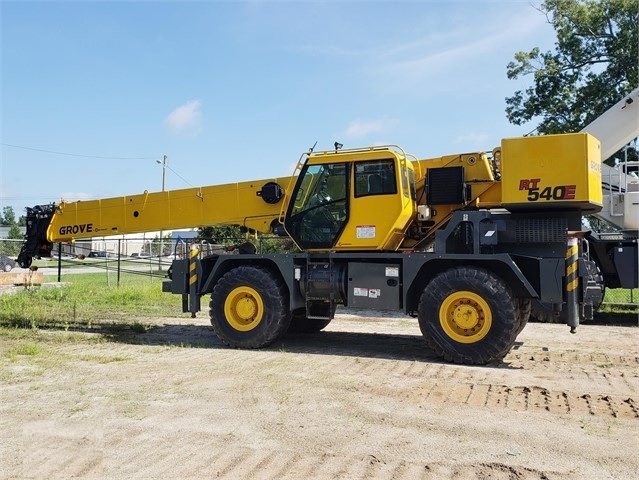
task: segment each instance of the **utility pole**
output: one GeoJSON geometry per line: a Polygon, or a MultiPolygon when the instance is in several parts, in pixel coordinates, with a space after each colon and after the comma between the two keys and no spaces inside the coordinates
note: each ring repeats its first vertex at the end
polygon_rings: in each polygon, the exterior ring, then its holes
{"type": "Polygon", "coordinates": [[[166,191],[165,190],[165,188],[166,172],[168,159],[167,155],[163,155],[162,166],[163,166],[162,185],[162,192],[166,191]]]}
{"type": "MultiPolygon", "coordinates": [[[[166,191],[165,190],[166,172],[167,167],[168,159],[167,155],[163,155],[163,161],[156,160],[156,164],[157,163],[162,165],[162,192],[166,191]]],[[[162,264],[163,242],[163,232],[161,229],[160,232],[159,251],[158,258],[158,270],[161,271],[162,269],[162,264]]]]}

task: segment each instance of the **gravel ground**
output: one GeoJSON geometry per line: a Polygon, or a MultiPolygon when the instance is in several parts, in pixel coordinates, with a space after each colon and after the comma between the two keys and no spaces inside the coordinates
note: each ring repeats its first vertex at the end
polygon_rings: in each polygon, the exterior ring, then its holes
{"type": "Polygon", "coordinates": [[[0,478],[15,479],[121,478],[334,479],[627,479],[639,476],[638,333],[635,321],[625,326],[584,325],[572,336],[565,325],[528,324],[504,362],[483,368],[441,363],[425,346],[415,319],[339,315],[320,335],[290,335],[268,349],[249,351],[227,349],[213,335],[205,313],[194,319],[139,319],[156,326],[145,333],[118,334],[107,339],[95,332],[43,331],[31,338],[0,337],[0,478]]]}

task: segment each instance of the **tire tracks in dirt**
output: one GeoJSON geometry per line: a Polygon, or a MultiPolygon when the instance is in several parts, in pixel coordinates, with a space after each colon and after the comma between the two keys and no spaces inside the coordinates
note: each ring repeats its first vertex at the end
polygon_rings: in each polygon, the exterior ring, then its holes
{"type": "Polygon", "coordinates": [[[334,480],[351,479],[432,480],[445,478],[474,479],[573,480],[584,478],[626,478],[638,462],[626,459],[630,466],[620,463],[633,439],[613,432],[636,432],[638,379],[636,354],[628,339],[624,351],[605,351],[606,343],[573,345],[554,343],[555,326],[537,325],[502,362],[485,367],[444,364],[435,358],[413,326],[397,326],[396,320],[366,322],[359,320],[333,324],[328,331],[312,336],[290,336],[268,349],[249,351],[224,348],[205,325],[168,326],[103,343],[49,344],[50,363],[40,376],[22,377],[28,359],[2,365],[13,372],[2,388],[4,435],[0,458],[8,470],[5,478],[215,478],[251,480],[317,478],[334,480]]]}

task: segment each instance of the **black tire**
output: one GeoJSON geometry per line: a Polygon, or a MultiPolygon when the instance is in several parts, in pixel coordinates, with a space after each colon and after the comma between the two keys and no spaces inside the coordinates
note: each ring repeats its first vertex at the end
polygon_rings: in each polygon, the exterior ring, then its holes
{"type": "Polygon", "coordinates": [[[536,299],[532,301],[532,307],[531,311],[530,320],[534,322],[545,323],[565,323],[567,322],[565,310],[562,310],[559,315],[555,315],[552,308],[552,304],[543,303],[536,299]]]}
{"type": "Polygon", "coordinates": [[[522,332],[525,327],[526,326],[531,315],[532,307],[532,299],[528,298],[516,298],[515,303],[518,313],[518,319],[519,325],[517,328],[517,335],[522,332]]]}
{"type": "Polygon", "coordinates": [[[3,271],[6,272],[10,272],[12,269],[12,265],[8,263],[7,263],[3,265],[3,271]]]}
{"type": "MultiPolygon", "coordinates": [[[[517,317],[516,321],[517,327],[514,341],[523,330],[527,324],[530,317],[531,312],[532,300],[529,298],[513,298],[513,305],[515,309],[517,317]]],[[[509,352],[513,345],[509,345],[506,350],[502,352],[504,356],[509,352]]]]}
{"type": "Polygon", "coordinates": [[[313,334],[319,332],[330,324],[331,320],[323,319],[310,319],[306,318],[306,310],[302,308],[292,312],[292,318],[287,333],[296,334],[313,334]]]}
{"type": "Polygon", "coordinates": [[[604,299],[606,287],[603,275],[597,263],[591,260],[585,262],[586,267],[589,277],[589,283],[593,283],[600,288],[600,295],[591,298],[593,304],[593,308],[595,312],[599,310],[604,299]]]}
{"type": "Polygon", "coordinates": [[[288,306],[288,294],[284,283],[280,278],[264,268],[252,266],[241,266],[227,272],[219,281],[212,292],[210,306],[210,318],[213,329],[220,340],[231,347],[240,348],[260,348],[268,345],[280,338],[287,331],[291,318],[288,306]]]}
{"type": "Polygon", "coordinates": [[[513,346],[520,325],[520,321],[514,298],[508,285],[493,273],[478,267],[457,267],[438,274],[426,287],[421,296],[418,309],[418,319],[421,330],[429,347],[446,361],[463,364],[486,364],[503,358],[513,346]]]}

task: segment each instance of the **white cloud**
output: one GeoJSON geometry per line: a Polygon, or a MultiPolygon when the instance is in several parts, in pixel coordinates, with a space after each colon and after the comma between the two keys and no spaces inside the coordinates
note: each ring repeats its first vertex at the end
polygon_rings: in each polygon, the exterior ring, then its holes
{"type": "Polygon", "coordinates": [[[196,136],[201,132],[202,122],[201,102],[198,100],[190,100],[173,110],[166,118],[164,122],[167,129],[172,135],[189,136],[196,136]]]}
{"type": "Polygon", "coordinates": [[[350,123],[343,134],[346,139],[355,139],[364,137],[370,134],[384,132],[395,122],[387,119],[379,119],[377,120],[369,121],[355,120],[350,123]]]}
{"type": "MultiPolygon", "coordinates": [[[[397,45],[386,51],[378,70],[392,76],[394,82],[387,82],[387,77],[383,77],[385,86],[397,89],[404,89],[408,86],[422,85],[425,80],[438,79],[450,74],[449,83],[453,82],[461,75],[464,82],[468,82],[474,72],[467,70],[471,64],[475,68],[478,61],[485,65],[492,58],[503,54],[503,51],[508,51],[508,60],[512,59],[515,49],[515,45],[520,45],[521,41],[541,32],[547,27],[545,16],[533,13],[524,15],[521,11],[494,22],[502,27],[471,33],[466,27],[435,35],[427,32],[423,38],[397,45]]],[[[503,76],[504,64],[497,73],[503,76]]]]}

